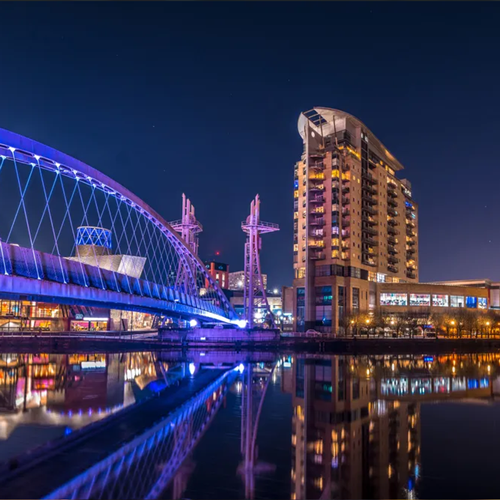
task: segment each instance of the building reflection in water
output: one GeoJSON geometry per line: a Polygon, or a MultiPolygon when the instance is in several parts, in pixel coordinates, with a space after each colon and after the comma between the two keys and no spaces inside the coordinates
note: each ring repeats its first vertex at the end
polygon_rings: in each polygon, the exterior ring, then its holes
{"type": "Polygon", "coordinates": [[[414,356],[381,356],[363,357],[341,356],[289,359],[282,363],[282,389],[292,394],[293,408],[292,433],[291,500],[329,498],[416,498],[421,474],[420,455],[420,406],[422,402],[474,398],[492,398],[494,394],[492,381],[500,361],[499,354],[480,355],[414,356]]]}
{"type": "Polygon", "coordinates": [[[157,359],[154,353],[124,353],[120,354],[0,354],[0,462],[52,439],[101,419],[155,392],[168,384],[169,378],[174,380],[183,376],[185,369],[182,365],[172,366],[157,359]]]}

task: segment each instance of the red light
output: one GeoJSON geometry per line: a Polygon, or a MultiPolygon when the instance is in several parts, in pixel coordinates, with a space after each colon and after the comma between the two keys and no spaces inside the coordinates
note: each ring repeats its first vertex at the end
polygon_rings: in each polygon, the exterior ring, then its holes
{"type": "Polygon", "coordinates": [[[219,256],[220,254],[220,252],[218,251],[216,251],[216,256],[219,256]]]}

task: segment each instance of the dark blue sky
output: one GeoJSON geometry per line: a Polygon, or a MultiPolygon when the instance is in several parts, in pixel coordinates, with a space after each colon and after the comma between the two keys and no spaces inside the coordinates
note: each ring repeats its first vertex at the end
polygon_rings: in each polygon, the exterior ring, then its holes
{"type": "Polygon", "coordinates": [[[48,144],[89,163],[127,186],[168,219],[180,217],[180,196],[183,191],[192,199],[205,230],[200,241],[202,259],[218,250],[234,271],[242,268],[244,235],[239,228],[254,194],[262,195],[262,218],[281,224],[281,232],[265,236],[262,261],[272,287],[292,282],[292,210],[293,164],[300,156],[302,145],[295,125],[300,112],[318,105],[342,109],[359,117],[406,167],[405,175],[412,181],[415,200],[420,204],[420,279],[500,278],[499,170],[500,62],[500,3],[431,2],[377,3],[264,3],[170,3],[61,3],[2,3],[2,61],[0,126],[48,144]]]}

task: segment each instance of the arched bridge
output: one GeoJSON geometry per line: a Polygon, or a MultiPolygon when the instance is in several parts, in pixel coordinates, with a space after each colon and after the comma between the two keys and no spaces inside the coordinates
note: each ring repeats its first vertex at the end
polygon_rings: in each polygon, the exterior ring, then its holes
{"type": "Polygon", "coordinates": [[[52,148],[0,128],[0,198],[3,202],[0,217],[0,292],[3,296],[68,304],[147,312],[152,314],[228,322],[236,321],[237,317],[222,291],[213,280],[198,257],[192,252],[168,222],[142,200],[117,182],[86,164],[52,148]]]}

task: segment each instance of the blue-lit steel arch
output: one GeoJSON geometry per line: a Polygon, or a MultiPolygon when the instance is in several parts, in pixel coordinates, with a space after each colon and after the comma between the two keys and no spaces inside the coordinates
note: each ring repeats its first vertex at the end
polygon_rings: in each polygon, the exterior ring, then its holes
{"type": "Polygon", "coordinates": [[[200,259],[194,255],[166,220],[141,199],[117,182],[86,164],[52,148],[4,129],[0,129],[0,186],[6,189],[5,199],[11,197],[15,200],[4,204],[12,208],[12,224],[0,228],[0,292],[12,296],[27,295],[34,298],[45,297],[63,303],[75,303],[159,313],[177,313],[182,316],[193,316],[227,322],[236,320],[237,316],[222,291],[210,276],[200,259]],[[63,248],[71,240],[72,252],[77,241],[77,226],[105,227],[112,230],[118,256],[91,255],[85,259],[79,254],[75,257],[63,248]],[[110,261],[125,254],[123,261],[113,267],[110,261]],[[129,273],[123,270],[139,267],[141,271],[129,273]],[[32,200],[39,200],[38,208],[31,208],[32,200]]]}

